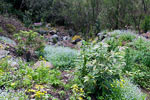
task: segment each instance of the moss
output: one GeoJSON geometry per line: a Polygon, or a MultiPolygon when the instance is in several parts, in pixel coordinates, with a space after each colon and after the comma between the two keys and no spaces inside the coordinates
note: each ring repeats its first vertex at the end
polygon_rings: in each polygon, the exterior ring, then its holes
{"type": "Polygon", "coordinates": [[[12,33],[16,32],[16,27],[14,25],[10,24],[6,24],[7,31],[10,33],[12,33]]]}
{"type": "Polygon", "coordinates": [[[3,28],[1,26],[0,28],[0,33],[4,32],[3,31],[3,28]]]}

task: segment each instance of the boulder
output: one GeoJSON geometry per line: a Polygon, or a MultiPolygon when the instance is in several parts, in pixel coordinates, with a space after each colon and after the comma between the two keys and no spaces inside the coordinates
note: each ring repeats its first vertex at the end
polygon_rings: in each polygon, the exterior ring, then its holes
{"type": "Polygon", "coordinates": [[[44,61],[38,61],[33,65],[33,69],[36,69],[41,66],[51,68],[49,69],[53,68],[53,66],[50,62],[44,61]]]}

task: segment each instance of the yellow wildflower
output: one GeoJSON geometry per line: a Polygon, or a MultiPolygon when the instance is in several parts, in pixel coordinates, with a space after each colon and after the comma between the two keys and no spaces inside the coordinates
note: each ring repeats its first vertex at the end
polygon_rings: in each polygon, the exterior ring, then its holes
{"type": "Polygon", "coordinates": [[[80,92],[83,93],[85,91],[81,88],[80,87],[80,92]]]}
{"type": "Polygon", "coordinates": [[[30,89],[29,89],[28,92],[34,92],[35,94],[36,90],[30,89]]]}
{"type": "Polygon", "coordinates": [[[11,87],[14,87],[16,84],[15,83],[11,83],[11,87]]]}
{"type": "Polygon", "coordinates": [[[76,85],[75,83],[72,87],[73,89],[77,89],[78,87],[77,83],[76,85]]]}
{"type": "Polygon", "coordinates": [[[120,82],[120,87],[124,88],[123,87],[123,84],[121,83],[120,82]]]}
{"type": "Polygon", "coordinates": [[[31,75],[27,75],[30,80],[32,80],[32,76],[31,75]]]}
{"type": "Polygon", "coordinates": [[[85,100],[81,97],[78,97],[79,100],[85,100]]]}
{"type": "Polygon", "coordinates": [[[44,93],[40,91],[37,91],[35,94],[35,96],[39,98],[44,95],[44,93]]]}
{"type": "Polygon", "coordinates": [[[111,86],[112,87],[114,87],[112,83],[111,86]]]}
{"type": "Polygon", "coordinates": [[[121,79],[122,82],[125,83],[125,80],[121,79]]]}

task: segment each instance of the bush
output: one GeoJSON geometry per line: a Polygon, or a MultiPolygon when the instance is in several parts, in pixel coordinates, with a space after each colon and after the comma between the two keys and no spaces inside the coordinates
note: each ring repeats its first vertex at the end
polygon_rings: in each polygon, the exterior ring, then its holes
{"type": "Polygon", "coordinates": [[[125,79],[118,80],[114,80],[111,85],[111,94],[109,95],[110,94],[105,94],[105,100],[144,100],[146,99],[146,95],[143,93],[141,91],[136,85],[132,83],[129,79],[125,78],[125,79]]]}
{"type": "Polygon", "coordinates": [[[109,32],[108,31],[107,36],[104,41],[108,44],[110,45],[109,50],[116,50],[114,49],[118,46],[127,46],[128,44],[128,43],[132,42],[136,39],[136,35],[132,32],[123,30],[114,30],[116,31],[109,32]]]}
{"type": "Polygon", "coordinates": [[[124,58],[125,54],[124,47],[116,47],[119,49],[115,51],[110,51],[109,53],[108,48],[110,46],[105,43],[100,42],[95,45],[88,45],[85,41],[84,45],[83,49],[82,49],[80,57],[83,57],[80,59],[81,67],[80,65],[77,71],[78,75],[78,79],[81,81],[81,85],[84,89],[88,95],[95,95],[95,97],[102,96],[103,96],[103,92],[105,92],[109,93],[109,87],[108,83],[112,81],[114,79],[119,79],[122,72],[122,70],[125,65],[125,60],[124,58]]]}
{"type": "Polygon", "coordinates": [[[18,54],[21,54],[19,55],[23,54],[24,49],[26,52],[29,51],[34,51],[32,52],[37,51],[38,51],[42,53],[45,45],[44,44],[43,37],[38,35],[38,33],[34,32],[31,30],[29,31],[21,31],[13,36],[16,38],[16,39],[18,43],[17,47],[16,47],[18,54]]]}
{"type": "Polygon", "coordinates": [[[65,69],[73,67],[75,67],[75,60],[77,57],[77,51],[66,47],[58,47],[50,46],[46,46],[44,50],[44,57],[53,64],[56,68],[65,69]]]}
{"type": "Polygon", "coordinates": [[[12,13],[13,5],[10,3],[6,3],[5,0],[1,0],[0,3],[0,14],[5,14],[12,13]]]}
{"type": "Polygon", "coordinates": [[[150,16],[146,16],[141,25],[141,27],[145,33],[149,30],[150,30],[150,16]]]}

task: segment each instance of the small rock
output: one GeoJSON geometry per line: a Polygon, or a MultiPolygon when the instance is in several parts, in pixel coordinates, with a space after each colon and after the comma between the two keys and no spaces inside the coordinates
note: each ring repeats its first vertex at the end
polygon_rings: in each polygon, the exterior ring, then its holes
{"type": "Polygon", "coordinates": [[[51,69],[52,67],[53,69],[53,65],[49,62],[43,61],[38,61],[34,64],[33,69],[36,69],[41,66],[47,67],[51,69]]]}
{"type": "Polygon", "coordinates": [[[39,30],[38,33],[42,35],[47,34],[48,34],[48,31],[44,30],[39,30]]]}
{"type": "Polygon", "coordinates": [[[57,31],[56,30],[52,30],[48,32],[52,35],[57,34],[57,31]]]}
{"type": "Polygon", "coordinates": [[[71,40],[71,37],[67,36],[64,36],[63,39],[64,41],[69,40],[71,40]]]}
{"type": "Polygon", "coordinates": [[[34,23],[34,26],[42,26],[42,23],[40,22],[38,23],[34,23]]]}
{"type": "Polygon", "coordinates": [[[52,35],[48,40],[53,43],[57,43],[59,39],[58,35],[54,34],[56,35],[52,35]]]}
{"type": "Polygon", "coordinates": [[[105,34],[101,32],[102,33],[99,33],[97,34],[100,40],[101,40],[105,39],[106,35],[105,34]]]}
{"type": "Polygon", "coordinates": [[[72,41],[72,44],[76,44],[82,40],[80,38],[76,38],[78,39],[72,41]]]}
{"type": "Polygon", "coordinates": [[[46,25],[47,28],[51,28],[51,24],[49,23],[47,24],[46,25]]]}

